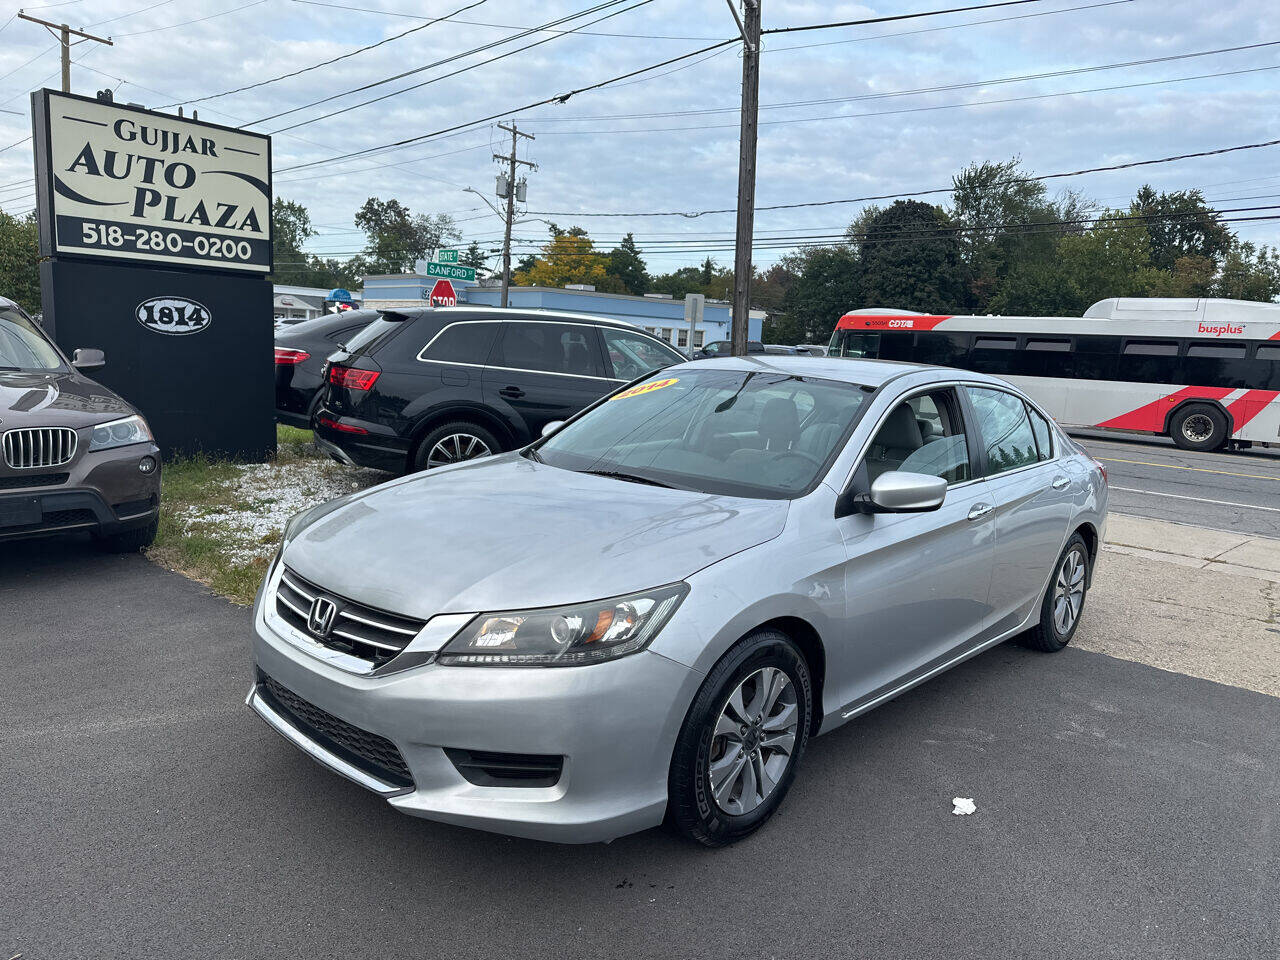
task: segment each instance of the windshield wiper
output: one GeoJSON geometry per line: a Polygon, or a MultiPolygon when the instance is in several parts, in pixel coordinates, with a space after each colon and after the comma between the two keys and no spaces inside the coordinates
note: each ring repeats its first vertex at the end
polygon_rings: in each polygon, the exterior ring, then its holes
{"type": "Polygon", "coordinates": [[[678,489],[675,485],[648,477],[619,471],[601,470],[587,470],[582,472],[593,475],[660,487],[672,489],[678,489]]]}

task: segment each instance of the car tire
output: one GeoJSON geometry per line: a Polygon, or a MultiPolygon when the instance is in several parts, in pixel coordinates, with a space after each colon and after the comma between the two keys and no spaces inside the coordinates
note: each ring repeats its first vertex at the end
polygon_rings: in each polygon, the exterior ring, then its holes
{"type": "Polygon", "coordinates": [[[725,846],[751,834],[773,815],[791,786],[809,738],[813,691],[808,664],[796,644],[782,631],[767,628],[753,632],[733,646],[710,671],[689,708],[674,749],[668,783],[668,822],[683,836],[709,847],[725,846]]]}
{"type": "Polygon", "coordinates": [[[1177,446],[1185,450],[1210,451],[1218,449],[1226,442],[1228,435],[1228,422],[1226,416],[1217,407],[1205,404],[1189,404],[1179,409],[1174,415],[1170,423],[1169,435],[1177,446]]]}
{"type": "Polygon", "coordinates": [[[158,520],[153,520],[147,525],[113,534],[95,535],[95,542],[98,547],[105,552],[116,553],[134,553],[144,550],[153,543],[157,534],[158,520]]]}
{"type": "Polygon", "coordinates": [[[436,426],[426,434],[417,445],[410,462],[410,472],[416,472],[497,453],[503,450],[499,440],[491,431],[475,423],[467,421],[454,421],[436,426]]]}
{"type": "Polygon", "coordinates": [[[1082,615],[1090,582],[1090,552],[1083,537],[1078,532],[1072,536],[1057,560],[1042,602],[1039,623],[1018,638],[1023,645],[1042,652],[1056,652],[1068,645],[1077,629],[1082,615]]]}

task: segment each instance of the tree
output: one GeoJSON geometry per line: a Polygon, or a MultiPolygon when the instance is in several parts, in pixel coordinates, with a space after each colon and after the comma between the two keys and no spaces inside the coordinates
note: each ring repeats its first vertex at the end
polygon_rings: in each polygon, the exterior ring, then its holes
{"type": "Polygon", "coordinates": [[[310,285],[310,269],[309,257],[303,249],[307,241],[316,234],[307,210],[302,204],[276,197],[272,207],[272,228],[274,267],[272,277],[276,283],[310,285]]]}
{"type": "Polygon", "coordinates": [[[960,258],[960,249],[946,213],[940,207],[914,200],[898,200],[883,211],[869,218],[862,234],[853,238],[859,252],[864,302],[871,305],[953,314],[963,312],[966,295],[966,272],[960,258]]]}
{"type": "Polygon", "coordinates": [[[0,293],[16,302],[29,313],[38,314],[42,310],[39,271],[39,249],[36,217],[33,211],[20,219],[0,210],[0,278],[4,278],[0,293]]]}
{"type": "Polygon", "coordinates": [[[853,248],[846,245],[808,249],[794,258],[792,268],[798,274],[788,296],[786,313],[790,321],[789,339],[782,341],[791,343],[808,342],[825,343],[829,341],[837,320],[846,312],[864,305],[867,301],[862,280],[862,266],[853,248]]]}
{"type": "Polygon", "coordinates": [[[488,260],[488,256],[480,247],[478,242],[473,240],[459,258],[460,265],[471,267],[479,271],[484,268],[488,260]]]}
{"type": "Polygon", "coordinates": [[[461,239],[456,223],[448,214],[414,215],[397,200],[382,201],[371,196],[355,215],[355,225],[366,233],[368,240],[363,261],[364,273],[411,273],[419,260],[430,259],[444,243],[461,239]]]}
{"type": "Polygon", "coordinates": [[[1268,302],[1272,302],[1280,296],[1280,253],[1266,246],[1258,247],[1251,243],[1236,240],[1226,252],[1219,274],[1212,285],[1211,296],[1268,302]]]}
{"type": "Polygon", "coordinates": [[[1145,228],[1148,236],[1152,266],[1160,270],[1172,271],[1180,258],[1191,256],[1205,258],[1218,265],[1232,246],[1233,234],[1221,221],[1218,214],[1210,209],[1198,189],[1158,193],[1150,185],[1144,185],[1137,193],[1129,209],[1131,216],[1146,217],[1145,228]]]}
{"type": "Polygon", "coordinates": [[[632,234],[628,232],[618,246],[609,252],[607,268],[608,273],[619,280],[625,291],[634,295],[642,295],[647,291],[650,281],[645,262],[640,255],[632,234]]]}
{"type": "Polygon", "coordinates": [[[608,257],[596,251],[586,231],[578,227],[562,230],[554,224],[550,226],[551,238],[531,265],[514,272],[513,283],[526,286],[563,287],[569,284],[590,285],[603,292],[621,292],[622,282],[609,274],[607,269],[608,257]]]}
{"type": "Polygon", "coordinates": [[[721,266],[708,256],[700,266],[683,267],[669,273],[653,277],[649,288],[654,292],[670,294],[674,299],[683,299],[688,293],[701,293],[709,299],[728,300],[732,291],[734,274],[732,269],[721,266]]]}

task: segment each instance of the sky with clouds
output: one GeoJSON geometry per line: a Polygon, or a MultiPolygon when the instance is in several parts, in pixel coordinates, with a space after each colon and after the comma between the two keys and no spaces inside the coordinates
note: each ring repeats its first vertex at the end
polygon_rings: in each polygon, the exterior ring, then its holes
{"type": "MultiPolygon", "coordinates": [[[[679,56],[732,36],[737,31],[724,0],[542,0],[78,0],[25,6],[28,13],[112,37],[114,47],[88,42],[73,47],[72,90],[86,95],[112,87],[117,99],[153,107],[202,98],[290,73],[412,30],[369,51],[284,80],[192,104],[202,119],[274,134],[275,195],[304,203],[320,231],[309,246],[320,255],[348,256],[362,245],[351,216],[367,197],[396,198],[416,212],[446,212],[487,249],[500,245],[501,222],[466,186],[492,197],[496,167],[491,155],[509,145],[491,123],[330,164],[318,161],[508,113],[537,139],[520,144],[520,156],[539,165],[529,176],[526,218],[515,227],[519,253],[544,241],[547,220],[584,227],[605,247],[631,230],[655,273],[711,256],[732,263],[733,215],[608,217],[591,214],[732,209],[736,198],[740,56],[735,44],[551,105],[513,114],[516,108],[679,56]],[[353,94],[345,92],[408,71],[412,75],[353,94]],[[525,32],[565,17],[560,32],[525,32]]],[[[1280,4],[1259,0],[1045,0],[1013,6],[889,23],[770,35],[763,44],[757,201],[761,206],[916,191],[949,185],[951,175],[969,162],[1021,156],[1027,169],[1040,175],[1280,138],[1280,4]],[[1192,57],[1184,55],[1258,44],[1272,45],[1192,57]],[[1077,70],[1177,57],[1111,69],[1077,70]]],[[[1219,209],[1280,205],[1280,146],[1055,181],[1103,204],[1123,205],[1143,182],[1165,190],[1199,186],[1219,209]]],[[[0,207],[17,214],[33,207],[28,90],[59,83],[57,49],[43,28],[14,18],[16,4],[0,9],[0,207]]],[[[862,206],[853,204],[758,212],[756,263],[768,264],[786,251],[787,237],[839,235],[862,206]]],[[[860,3],[763,0],[765,29],[892,15],[967,4],[963,0],[860,3]]],[[[1280,218],[1233,223],[1243,238],[1271,244],[1280,239],[1280,218]]],[[[1228,213],[1230,217],[1271,217],[1280,207],[1228,213]]]]}

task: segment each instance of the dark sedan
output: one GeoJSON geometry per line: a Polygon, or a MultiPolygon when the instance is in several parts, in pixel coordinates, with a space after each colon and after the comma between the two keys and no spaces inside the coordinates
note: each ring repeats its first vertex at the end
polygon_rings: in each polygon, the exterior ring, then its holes
{"type": "Polygon", "coordinates": [[[275,336],[276,418],[278,422],[309,430],[311,415],[315,408],[320,390],[324,383],[323,370],[326,358],[345,344],[356,334],[379,316],[377,310],[357,310],[322,316],[278,329],[275,336]]]}

